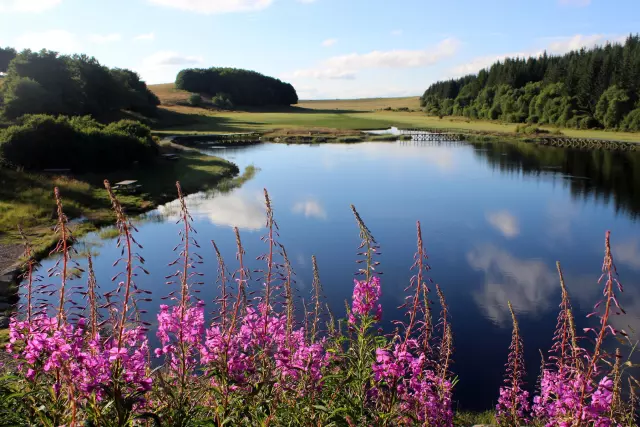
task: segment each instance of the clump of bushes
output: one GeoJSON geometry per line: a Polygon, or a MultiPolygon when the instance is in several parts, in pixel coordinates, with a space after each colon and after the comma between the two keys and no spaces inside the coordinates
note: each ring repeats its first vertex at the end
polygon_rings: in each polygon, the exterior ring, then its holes
{"type": "Polygon", "coordinates": [[[228,110],[233,109],[234,105],[231,98],[229,94],[223,93],[218,93],[212,98],[211,103],[215,106],[222,109],[226,109],[228,110]]]}
{"type": "Polygon", "coordinates": [[[147,162],[158,153],[158,146],[151,136],[151,131],[147,126],[133,120],[123,120],[106,125],[101,124],[88,116],[75,117],[42,115],[28,115],[22,117],[17,124],[0,131],[0,153],[4,162],[30,170],[55,169],[70,169],[75,172],[100,171],[109,171],[125,167],[135,162],[147,162]]]}
{"type": "Polygon", "coordinates": [[[188,100],[189,105],[194,106],[201,106],[203,102],[202,96],[198,94],[191,94],[188,100]]]}
{"type": "Polygon", "coordinates": [[[562,132],[559,130],[550,131],[545,129],[540,128],[534,125],[518,125],[516,128],[516,133],[526,135],[542,135],[549,134],[558,135],[562,135],[562,132]]]}

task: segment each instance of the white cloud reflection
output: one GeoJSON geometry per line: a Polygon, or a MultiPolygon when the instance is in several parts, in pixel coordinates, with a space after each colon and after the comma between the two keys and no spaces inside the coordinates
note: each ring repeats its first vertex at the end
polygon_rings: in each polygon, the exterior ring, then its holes
{"type": "Polygon", "coordinates": [[[514,238],[520,234],[520,229],[518,219],[514,215],[507,211],[499,211],[495,212],[486,212],[486,218],[490,225],[502,233],[505,237],[510,238],[514,238]]]}
{"type": "MultiPolygon", "coordinates": [[[[255,191],[237,190],[232,193],[226,194],[217,194],[213,196],[209,193],[199,193],[187,196],[186,201],[191,215],[195,218],[207,218],[211,222],[219,226],[237,227],[244,230],[258,230],[264,227],[266,218],[262,193],[255,191]]],[[[178,219],[180,206],[179,201],[173,201],[158,208],[160,214],[170,219],[178,219]]]]}
{"type": "Polygon", "coordinates": [[[556,274],[551,268],[540,260],[533,259],[527,260],[518,258],[505,251],[490,244],[478,246],[467,254],[467,259],[471,268],[485,272],[485,283],[482,290],[473,294],[476,302],[490,319],[499,324],[508,324],[510,316],[507,301],[511,302],[517,312],[524,313],[535,313],[548,307],[551,297],[559,286],[556,274]]]}
{"type": "Polygon", "coordinates": [[[623,264],[635,270],[640,270],[640,239],[635,239],[619,244],[613,244],[613,252],[614,258],[618,263],[623,264]]]}
{"type": "Polygon", "coordinates": [[[327,215],[325,210],[320,202],[316,200],[311,198],[312,199],[303,200],[295,203],[292,208],[292,212],[297,214],[301,214],[308,218],[326,219],[327,215]]]}

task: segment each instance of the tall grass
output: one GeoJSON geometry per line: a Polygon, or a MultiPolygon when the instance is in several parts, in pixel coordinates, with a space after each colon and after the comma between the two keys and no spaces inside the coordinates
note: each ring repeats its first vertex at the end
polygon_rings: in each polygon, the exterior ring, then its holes
{"type": "MultiPolygon", "coordinates": [[[[237,270],[231,274],[216,244],[212,242],[218,261],[219,296],[212,302],[199,299],[201,250],[180,182],[176,184],[182,225],[174,261],[175,272],[167,277],[168,290],[157,313],[158,348],[149,348],[150,323],[144,322],[140,302],[150,302],[150,292],[138,287],[135,277],[146,272],[136,231],[107,180],[105,184],[115,216],[122,257],[116,261],[115,289],[101,294],[89,256],[86,288],[71,287],[66,274],[75,264],[62,196],[56,188],[59,244],[54,251],[61,260],[49,273],[58,285],[39,284],[33,262],[28,261],[24,283],[25,306],[11,319],[6,375],[0,378],[0,414],[8,425],[79,426],[177,426],[224,425],[389,426],[404,425],[449,426],[473,419],[466,413],[455,414],[451,396],[458,380],[452,372],[454,345],[449,307],[441,287],[435,284],[440,310],[435,320],[427,254],[418,222],[416,250],[412,266],[413,275],[405,290],[404,318],[396,320],[395,332],[387,336],[379,330],[384,309],[379,300],[385,288],[379,259],[380,245],[356,208],[351,206],[360,238],[352,299],[338,320],[322,303],[321,273],[315,255],[312,259],[314,278],[309,304],[299,307],[293,303],[296,294],[295,277],[284,246],[280,242],[274,206],[265,189],[266,229],[259,284],[249,278],[240,232],[235,228],[237,270]],[[209,302],[215,307],[212,317],[204,316],[209,302]],[[36,308],[33,301],[46,301],[36,308]]],[[[559,265],[562,299],[554,341],[547,364],[543,363],[537,395],[531,400],[524,381],[523,338],[512,306],[513,333],[504,385],[500,390],[495,420],[499,425],[600,426],[635,426],[635,380],[624,371],[632,364],[622,361],[620,350],[612,356],[603,350],[612,336],[625,337],[627,332],[613,328],[609,319],[621,312],[617,294],[623,290],[618,280],[607,232],[601,281],[604,297],[591,314],[600,320],[598,327],[585,331],[593,337],[591,345],[575,330],[571,304],[559,265]]],[[[25,258],[31,260],[29,242],[25,242],[25,258]]]]}

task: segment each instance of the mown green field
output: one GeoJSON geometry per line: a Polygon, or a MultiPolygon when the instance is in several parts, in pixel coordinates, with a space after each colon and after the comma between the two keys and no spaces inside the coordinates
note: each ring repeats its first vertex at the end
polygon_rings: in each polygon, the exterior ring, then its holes
{"type": "MultiPolygon", "coordinates": [[[[185,93],[174,89],[169,85],[149,86],[160,98],[163,103],[161,107],[160,118],[154,126],[155,131],[167,133],[191,133],[195,132],[214,133],[271,132],[292,129],[302,132],[319,128],[342,130],[356,130],[381,129],[393,126],[408,127],[450,128],[464,131],[514,134],[518,124],[473,120],[458,117],[446,117],[440,118],[426,115],[418,110],[419,102],[418,97],[402,98],[383,98],[351,100],[302,101],[294,107],[276,110],[262,111],[251,110],[243,111],[225,111],[174,104],[177,98],[186,99],[185,93]],[[400,108],[409,108],[415,111],[396,111],[400,108]],[[385,108],[397,109],[386,112],[385,108]]],[[[570,137],[640,142],[640,133],[615,132],[596,130],[560,129],[563,134],[570,137]]],[[[557,128],[541,126],[553,132],[557,128]]]]}

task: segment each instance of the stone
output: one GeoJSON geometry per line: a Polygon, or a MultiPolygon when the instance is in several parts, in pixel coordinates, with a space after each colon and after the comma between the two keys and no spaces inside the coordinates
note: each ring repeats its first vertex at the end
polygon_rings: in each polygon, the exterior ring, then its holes
{"type": "Polygon", "coordinates": [[[8,328],[9,326],[9,317],[5,316],[0,316],[0,329],[8,328]]]}

